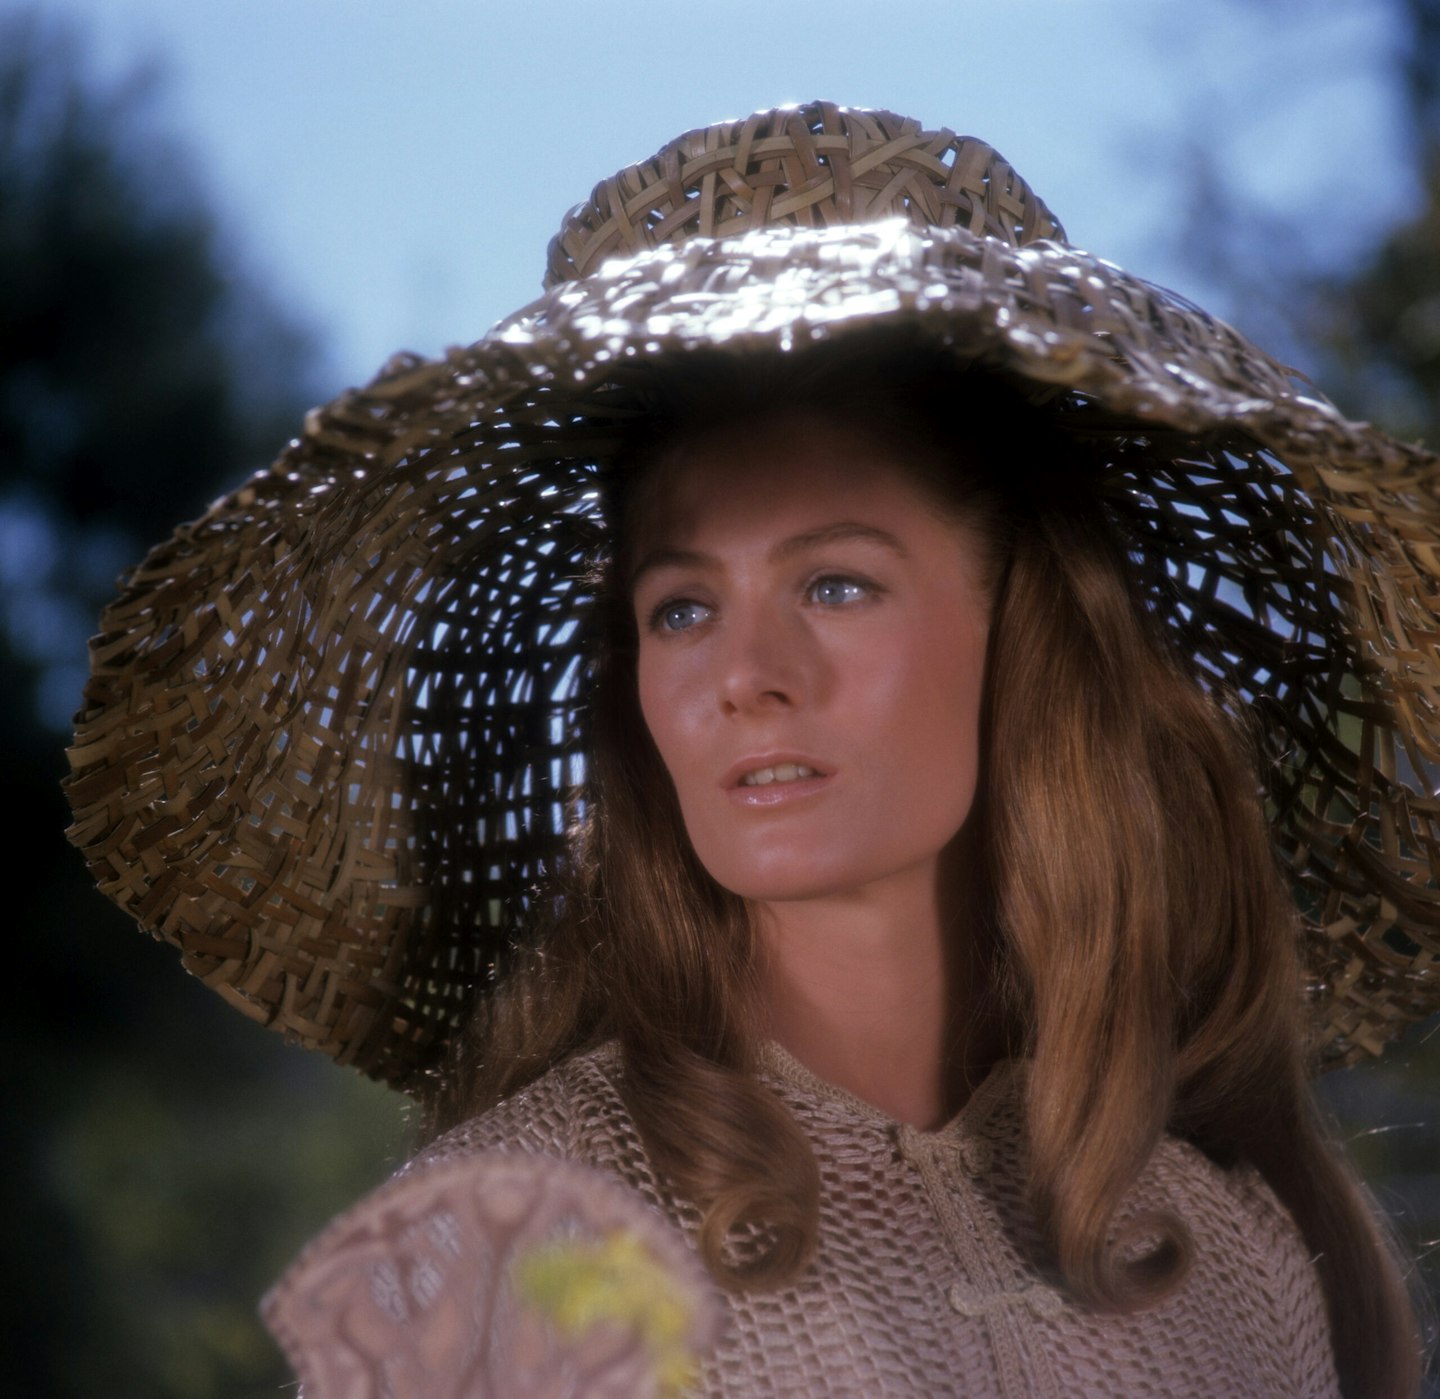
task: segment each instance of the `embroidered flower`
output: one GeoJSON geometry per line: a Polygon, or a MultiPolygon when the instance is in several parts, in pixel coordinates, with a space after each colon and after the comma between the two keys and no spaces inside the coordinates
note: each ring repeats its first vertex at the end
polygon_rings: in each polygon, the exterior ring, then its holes
{"type": "Polygon", "coordinates": [[[599,1240],[564,1240],[540,1245],[517,1259],[512,1272],[517,1296],[543,1314],[561,1335],[575,1339],[600,1324],[611,1323],[632,1331],[641,1341],[654,1364],[659,1395],[678,1396],[695,1377],[696,1363],[688,1342],[694,1322],[694,1309],[685,1287],[643,1242],[628,1232],[616,1231],[599,1240]]]}

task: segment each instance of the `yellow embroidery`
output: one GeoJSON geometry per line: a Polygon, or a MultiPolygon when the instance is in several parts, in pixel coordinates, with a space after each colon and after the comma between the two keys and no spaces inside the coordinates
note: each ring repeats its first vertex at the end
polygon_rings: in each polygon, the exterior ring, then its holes
{"type": "Polygon", "coordinates": [[[632,1329],[641,1338],[654,1362],[662,1397],[678,1396],[695,1375],[695,1361],[686,1340],[693,1319],[692,1308],[667,1267],[640,1241],[626,1232],[616,1232],[599,1241],[556,1242],[537,1248],[517,1261],[514,1270],[517,1293],[567,1336],[580,1336],[601,1322],[619,1323],[632,1329]]]}

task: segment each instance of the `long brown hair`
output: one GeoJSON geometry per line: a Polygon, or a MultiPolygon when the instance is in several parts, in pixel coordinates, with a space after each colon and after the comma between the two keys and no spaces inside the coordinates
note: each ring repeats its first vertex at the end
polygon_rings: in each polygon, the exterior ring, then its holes
{"type": "Polygon", "coordinates": [[[755,1076],[756,934],[744,902],[712,881],[690,849],[671,782],[641,718],[635,684],[636,636],[623,555],[636,484],[688,435],[770,414],[822,411],[914,447],[920,485],[987,539],[996,578],[978,807],[995,982],[1005,993],[1011,1051],[1031,1057],[1027,1103],[1032,1203],[1061,1273],[1077,1300],[1104,1310],[1133,1311],[1172,1291],[1188,1271],[1192,1242],[1179,1216],[1137,1219],[1116,1239],[1116,1211],[1166,1131],[1187,1138],[1223,1165],[1252,1163],[1268,1181],[1317,1255],[1343,1389],[1348,1396],[1410,1396],[1418,1386],[1420,1354],[1415,1317],[1391,1249],[1363,1192],[1321,1125],[1305,1078],[1298,919],[1268,843],[1253,753],[1238,722],[1182,668],[1133,578],[1124,537],[1102,501],[1103,460],[998,379],[959,372],[940,353],[873,337],[799,355],[756,357],[692,354],[657,372],[646,412],[607,480],[615,544],[599,583],[588,812],[567,867],[558,874],[545,937],[532,962],[479,1008],[460,1046],[441,1123],[484,1108],[588,1043],[619,1039],[627,1103],[657,1168],[704,1213],[699,1247],[713,1274],[728,1287],[779,1286],[803,1272],[816,1244],[819,1190],[814,1154],[795,1121],[755,1076]],[[738,1225],[759,1226],[766,1246],[740,1256],[725,1247],[738,1225]],[[966,471],[925,467],[956,456],[944,446],[961,430],[966,471]],[[1138,1258],[1123,1246],[1132,1233],[1161,1243],[1138,1258]]]}

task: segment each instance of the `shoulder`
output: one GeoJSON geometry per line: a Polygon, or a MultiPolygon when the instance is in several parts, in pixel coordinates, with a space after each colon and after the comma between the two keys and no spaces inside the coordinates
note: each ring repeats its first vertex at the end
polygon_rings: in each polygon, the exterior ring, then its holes
{"type": "Polygon", "coordinates": [[[1262,1175],[1251,1166],[1221,1167],[1189,1143],[1167,1138],[1158,1148],[1140,1187],[1144,1203],[1169,1206],[1181,1217],[1193,1237],[1194,1261],[1186,1292],[1191,1306],[1216,1313],[1214,1318],[1252,1331],[1287,1374],[1304,1377],[1298,1393],[1322,1395],[1338,1394],[1326,1301],[1314,1254],[1294,1220],[1262,1175]]]}
{"type": "Polygon", "coordinates": [[[487,1111],[455,1127],[424,1148],[399,1174],[405,1175],[421,1167],[481,1153],[522,1153],[575,1161],[612,1170],[634,1185],[649,1184],[648,1158],[619,1088],[622,1072],[618,1045],[609,1042],[571,1057],[487,1111]]]}
{"type": "Polygon", "coordinates": [[[658,1393],[652,1369],[696,1361],[717,1344],[724,1311],[684,1236],[665,1213],[644,1148],[621,1096],[619,1048],[609,1044],[568,1059],[491,1109],[441,1136],[310,1243],[264,1301],[264,1317],[309,1394],[380,1393],[539,1392],[564,1378],[575,1393],[658,1393]],[[609,1325],[604,1344],[592,1343],[591,1328],[609,1325]],[[665,1336],[655,1336],[658,1308],[665,1336]],[[528,1343],[514,1340],[528,1326],[528,1343]]]}
{"type": "Polygon", "coordinates": [[[1190,1143],[1166,1137],[1157,1149],[1145,1176],[1146,1193],[1156,1194],[1178,1211],[1198,1240],[1222,1246],[1231,1256],[1242,1257],[1266,1268],[1293,1271],[1312,1277],[1315,1261],[1291,1215],[1259,1172],[1249,1164],[1223,1168],[1190,1143]]]}

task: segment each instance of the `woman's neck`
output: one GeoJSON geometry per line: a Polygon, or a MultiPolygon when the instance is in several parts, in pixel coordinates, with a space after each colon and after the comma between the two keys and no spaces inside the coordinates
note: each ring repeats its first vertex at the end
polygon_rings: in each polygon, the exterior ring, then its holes
{"type": "Polygon", "coordinates": [[[843,1088],[898,1120],[928,1130],[953,1117],[1000,1052],[973,921],[940,896],[931,877],[853,894],[765,906],[761,912],[762,973],[769,1034],[816,1075],[843,1088]]]}

